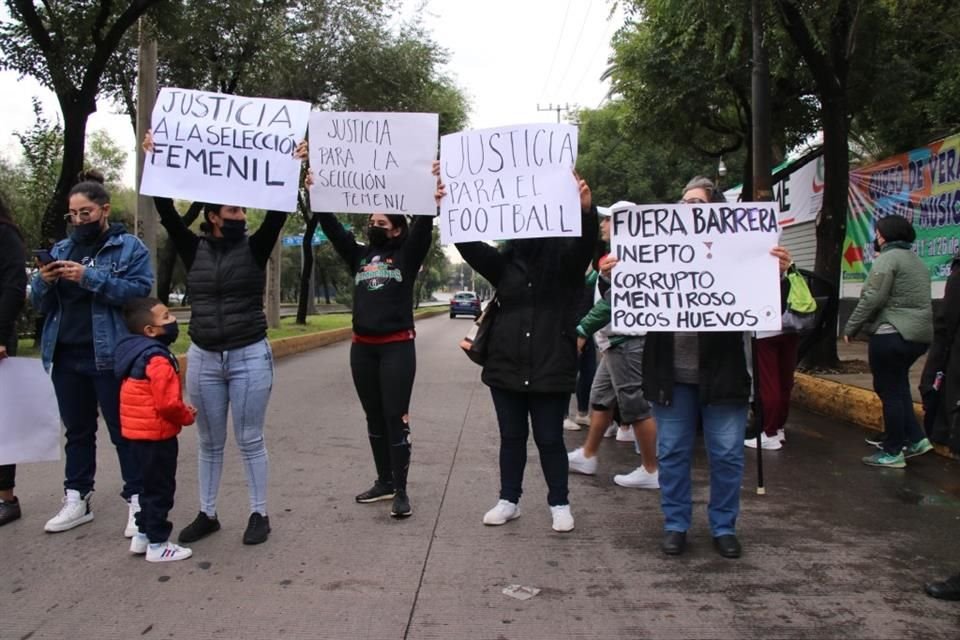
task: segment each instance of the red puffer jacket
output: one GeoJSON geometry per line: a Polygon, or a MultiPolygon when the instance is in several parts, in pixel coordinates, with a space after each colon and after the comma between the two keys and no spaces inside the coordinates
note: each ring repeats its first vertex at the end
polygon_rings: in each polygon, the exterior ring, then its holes
{"type": "Polygon", "coordinates": [[[194,415],[182,401],[181,389],[176,360],[165,346],[155,340],[141,336],[127,336],[118,342],[115,358],[117,375],[123,377],[120,394],[120,410],[121,432],[123,437],[133,440],[167,440],[178,435],[182,427],[194,423],[194,415]]]}

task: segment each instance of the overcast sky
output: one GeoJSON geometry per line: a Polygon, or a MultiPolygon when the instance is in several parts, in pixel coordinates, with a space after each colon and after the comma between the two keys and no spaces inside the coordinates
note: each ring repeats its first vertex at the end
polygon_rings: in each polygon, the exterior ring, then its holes
{"type": "MultiPolygon", "coordinates": [[[[450,51],[450,59],[447,70],[471,100],[470,127],[478,128],[537,122],[556,122],[556,111],[538,111],[552,105],[568,105],[595,108],[601,104],[609,87],[598,79],[607,65],[610,38],[623,21],[621,12],[609,20],[610,0],[431,0],[423,14],[424,20],[439,44],[450,51]]],[[[0,154],[9,158],[19,156],[19,146],[12,132],[28,129],[33,121],[31,97],[39,96],[49,119],[59,118],[59,108],[53,94],[31,78],[18,78],[14,72],[0,72],[0,154]]],[[[88,123],[88,132],[105,128],[115,140],[132,150],[135,142],[128,118],[111,104],[102,103],[88,123]]],[[[414,0],[406,0],[404,11],[409,14],[421,3],[414,0]]],[[[132,162],[127,173],[127,182],[133,183],[132,162]]]]}

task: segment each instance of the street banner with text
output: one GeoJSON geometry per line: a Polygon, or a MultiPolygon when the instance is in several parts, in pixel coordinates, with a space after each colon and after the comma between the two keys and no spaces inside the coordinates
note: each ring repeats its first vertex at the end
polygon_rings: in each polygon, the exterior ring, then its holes
{"type": "Polygon", "coordinates": [[[613,210],[611,253],[620,260],[613,270],[611,295],[613,332],[620,334],[638,334],[657,331],[773,331],[781,329],[780,280],[777,258],[769,254],[779,238],[778,211],[774,202],[726,204],[666,204],[619,207],[613,210]]]}
{"type": "Polygon", "coordinates": [[[145,159],[140,188],[142,194],[271,210],[292,212],[296,210],[301,164],[293,155],[297,144],[305,137],[310,111],[309,102],[248,97],[174,88],[162,88],[159,94],[151,119],[154,149],[145,159]]]}
{"type": "Polygon", "coordinates": [[[568,236],[581,236],[581,212],[578,186],[573,173],[577,155],[578,133],[576,126],[561,124],[535,124],[458,132],[441,138],[441,174],[447,193],[441,203],[440,224],[442,241],[446,244],[466,241],[568,236]]]}

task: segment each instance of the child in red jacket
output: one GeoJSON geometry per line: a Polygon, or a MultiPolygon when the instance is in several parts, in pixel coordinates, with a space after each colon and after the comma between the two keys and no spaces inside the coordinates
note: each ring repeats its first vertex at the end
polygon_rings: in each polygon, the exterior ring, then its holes
{"type": "Polygon", "coordinates": [[[135,515],[139,533],[133,537],[130,547],[131,554],[145,554],[148,562],[168,562],[189,558],[193,551],[168,541],[173,524],[166,519],[174,502],[178,448],[177,437],[182,427],[194,423],[196,409],[183,403],[177,361],[168,348],[178,337],[178,327],[176,319],[162,302],[153,298],[136,298],[126,302],[122,315],[131,334],[118,341],[115,354],[115,374],[122,379],[120,395],[120,419],[122,436],[130,441],[143,475],[143,489],[140,495],[140,511],[135,515]]]}

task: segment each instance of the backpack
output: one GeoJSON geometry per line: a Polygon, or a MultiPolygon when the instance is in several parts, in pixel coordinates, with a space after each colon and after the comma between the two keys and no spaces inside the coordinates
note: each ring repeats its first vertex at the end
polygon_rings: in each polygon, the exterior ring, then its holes
{"type": "Polygon", "coordinates": [[[817,318],[817,304],[804,277],[797,269],[795,265],[791,265],[786,276],[789,283],[789,290],[787,298],[786,309],[782,316],[782,327],[784,331],[800,333],[812,330],[815,326],[817,318]]]}

